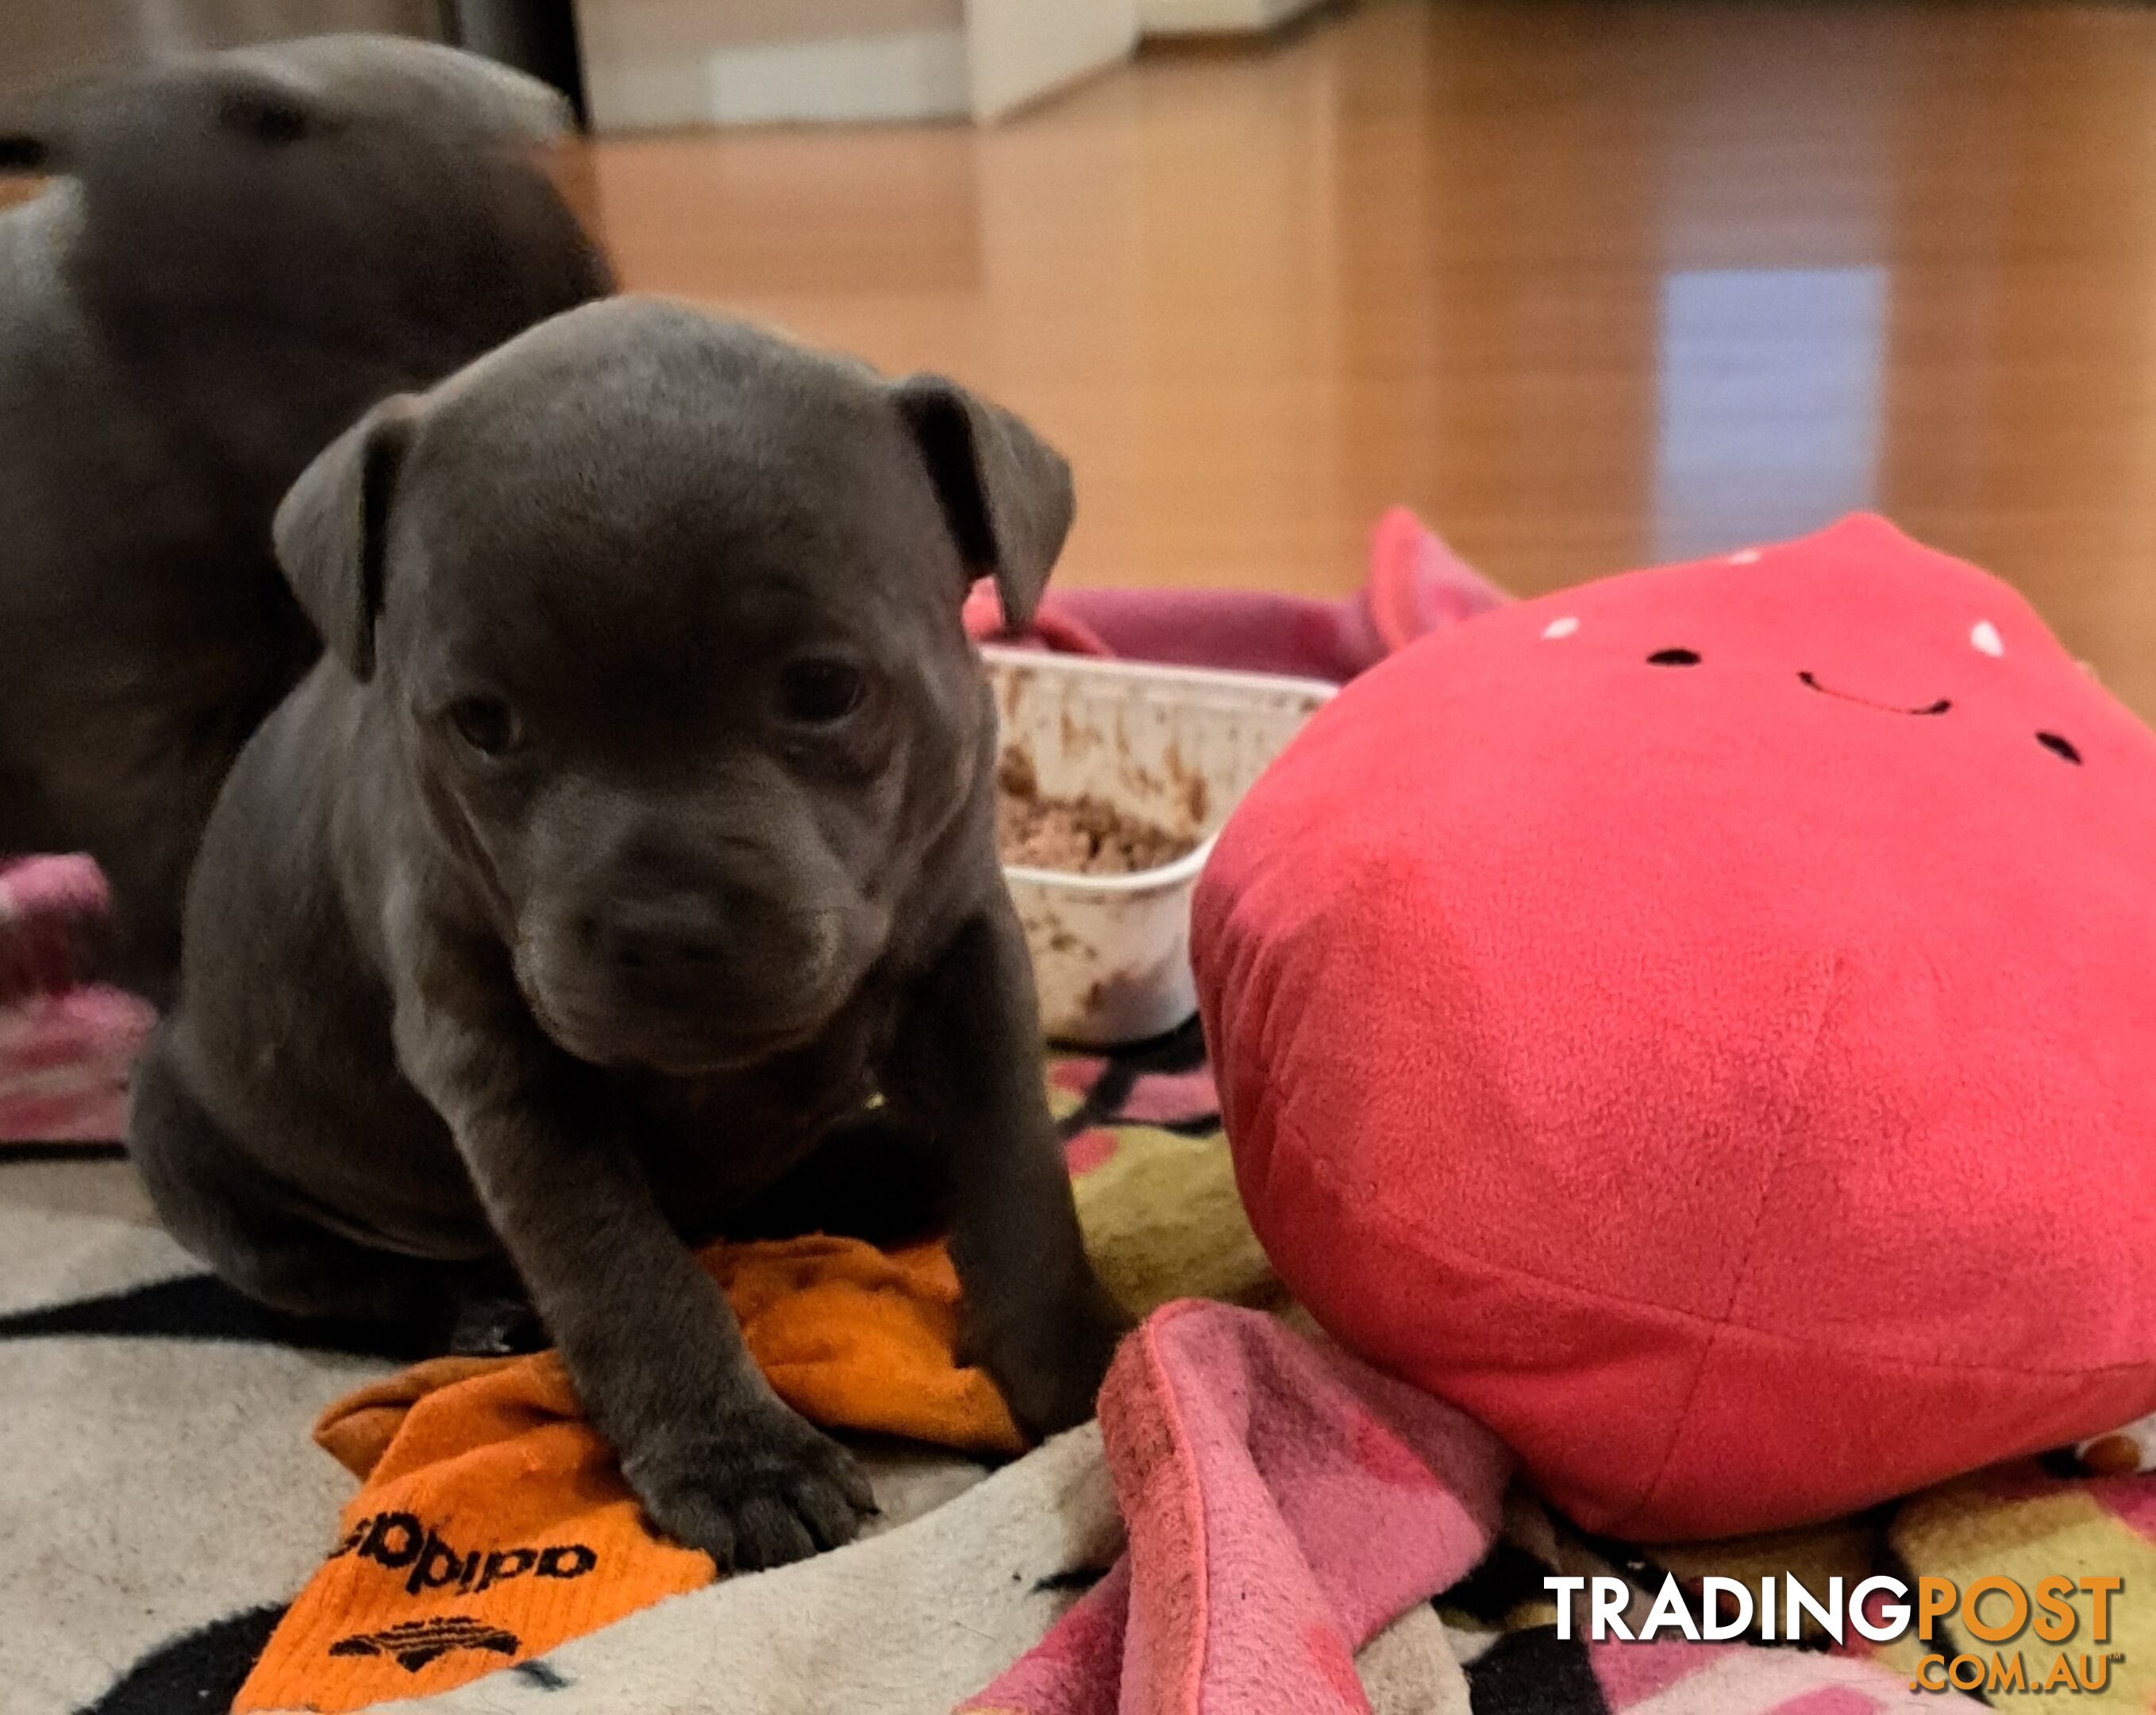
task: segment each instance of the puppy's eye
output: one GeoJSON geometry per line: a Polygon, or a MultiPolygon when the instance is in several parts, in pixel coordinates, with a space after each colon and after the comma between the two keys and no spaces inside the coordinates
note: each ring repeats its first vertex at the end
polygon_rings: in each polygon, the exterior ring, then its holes
{"type": "Polygon", "coordinates": [[[2036,735],[2039,743],[2071,764],[2082,765],[2082,758],[2076,747],[2063,736],[2047,731],[2040,731],[2036,735]]]}
{"type": "Polygon", "coordinates": [[[218,103],[218,119],[226,127],[270,146],[277,147],[293,143],[306,136],[311,127],[310,114],[295,101],[265,90],[235,90],[226,92],[218,103]]]}
{"type": "Polygon", "coordinates": [[[866,680],[860,670],[846,662],[817,657],[789,663],[782,671],[779,685],[781,707],[787,720],[806,725],[830,725],[844,718],[860,706],[866,693],[866,680]]]}
{"type": "Polygon", "coordinates": [[[1678,647],[1659,650],[1646,658],[1649,664],[1666,666],[1686,666],[1698,665],[1702,658],[1698,653],[1689,649],[1678,647]]]}
{"type": "Polygon", "coordinates": [[[446,716],[461,739],[475,751],[490,757],[501,756],[516,748],[523,738],[521,724],[511,706],[499,696],[475,696],[462,698],[449,706],[446,716]]]}

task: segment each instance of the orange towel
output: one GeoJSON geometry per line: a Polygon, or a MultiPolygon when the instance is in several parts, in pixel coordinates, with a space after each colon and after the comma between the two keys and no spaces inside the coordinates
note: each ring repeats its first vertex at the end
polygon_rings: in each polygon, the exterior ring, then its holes
{"type": "MultiPolygon", "coordinates": [[[[337,1547],[285,1615],[234,1705],[234,1715],[280,1710],[352,1711],[383,1700],[439,1692],[547,1651],[663,1598],[710,1583],[715,1569],[708,1557],[652,1536],[620,1476],[613,1451],[586,1423],[559,1358],[551,1353],[521,1358],[431,1360],[352,1394],[324,1414],[315,1438],[363,1482],[342,1515],[337,1547]]],[[[982,1453],[1018,1453],[1025,1443],[986,1374],[956,1363],[959,1284],[941,1245],[886,1254],[855,1240],[814,1238],[710,1248],[700,1258],[729,1296],[752,1355],[781,1397],[814,1421],[832,1427],[893,1434],[982,1453]]]]}

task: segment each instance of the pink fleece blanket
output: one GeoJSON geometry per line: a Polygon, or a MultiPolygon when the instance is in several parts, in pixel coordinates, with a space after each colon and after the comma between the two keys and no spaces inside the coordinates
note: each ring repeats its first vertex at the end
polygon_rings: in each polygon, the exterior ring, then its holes
{"type": "MultiPolygon", "coordinates": [[[[1868,1644],[1835,1652],[1743,1643],[1588,1641],[1579,1608],[1569,1641],[1556,1638],[1542,1576],[1584,1569],[1634,1584],[1626,1611],[1640,1625],[1664,1573],[1645,1548],[1578,1538],[1525,1500],[1497,1543],[1510,1457],[1488,1431],[1459,1411],[1268,1317],[1229,1306],[1184,1301],[1158,1311],[1119,1352],[1099,1401],[1103,1445],[1128,1536],[1128,1552],[1035,1649],[963,1707],[970,1715],[1368,1715],[1353,1654],[1398,1616],[1435,1595],[1485,1646],[1467,1671],[1475,1707],[1518,1715],[1858,1715],[1919,1705],[1939,1711],[1979,1707],[1949,1692],[1911,1697],[1909,1660],[1871,1660],[1868,1644]]],[[[1905,1508],[1900,1553],[1966,1581],[1987,1554],[2137,1567],[2144,1557],[2115,1526],[2087,1535],[2097,1510],[2055,1481],[2036,1492],[2018,1469],[1994,1484],[2030,1502],[2037,1515],[2000,1515],[1995,1502],[1919,1497],[1905,1508]]],[[[1703,1550],[1717,1570],[1754,1580],[1766,1564],[1845,1575],[1887,1568],[1840,1559],[1861,1533],[1836,1523],[1816,1534],[1703,1550]]]]}
{"type": "Polygon", "coordinates": [[[1039,1646],[964,1708],[976,1715],[1340,1715],[1368,1709],[1353,1662],[1355,1651],[1404,1610],[1455,1584],[1483,1558],[1496,1538],[1509,1457],[1492,1435],[1453,1408],[1254,1311],[1187,1300],[1160,1309],[1120,1349],[1099,1400],[1104,1446],[1129,1536],[1128,1553],[1039,1646]]]}
{"type": "MultiPolygon", "coordinates": [[[[1365,585],[1356,594],[1337,601],[1259,591],[1088,588],[1052,593],[1044,602],[1024,643],[1062,653],[1110,655],[1149,662],[1277,674],[1344,682],[1416,638],[1507,603],[1511,598],[1460,558],[1407,509],[1394,508],[1373,528],[1365,585]]],[[[1002,615],[992,587],[983,584],[967,607],[968,629],[982,639],[1002,636],[1002,615]]]]}

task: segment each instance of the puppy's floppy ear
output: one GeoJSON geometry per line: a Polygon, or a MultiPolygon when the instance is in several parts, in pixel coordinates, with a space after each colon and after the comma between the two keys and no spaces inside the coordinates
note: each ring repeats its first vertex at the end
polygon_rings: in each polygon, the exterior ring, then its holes
{"type": "Polygon", "coordinates": [[[1075,501],[1070,468],[1065,460],[1014,415],[982,400],[944,377],[923,374],[895,383],[895,398],[923,454],[962,557],[973,578],[993,577],[1007,626],[1015,631],[1029,624],[1074,520],[1075,501]]]}
{"type": "Polygon", "coordinates": [[[273,536],[277,558],[295,595],[329,649],[362,682],[374,672],[374,629],[384,601],[386,537],[395,481],[419,412],[416,398],[402,394],[381,402],[315,458],[282,501],[274,518],[273,536]]]}

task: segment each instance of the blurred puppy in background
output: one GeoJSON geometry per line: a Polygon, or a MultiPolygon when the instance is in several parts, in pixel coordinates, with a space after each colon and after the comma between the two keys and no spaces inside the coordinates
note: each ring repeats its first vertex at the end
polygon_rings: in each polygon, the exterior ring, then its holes
{"type": "Polygon", "coordinates": [[[0,214],[0,853],[86,850],[112,878],[119,919],[110,974],[161,1001],[170,994],[187,870],[221,781],[248,735],[319,654],[319,642],[276,568],[270,526],[279,499],[316,453],[378,398],[431,384],[527,326],[612,289],[608,268],[547,178],[534,148],[566,129],[566,104],[538,82],[453,49],[354,35],[205,56],[52,99],[23,125],[0,126],[0,167],[53,175],[41,195],[0,214]]]}

